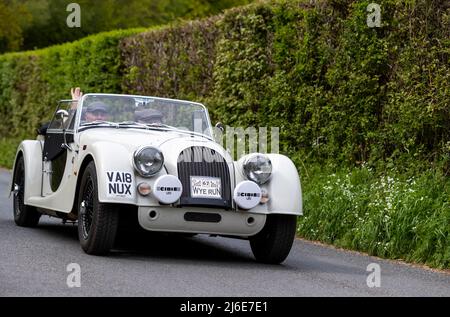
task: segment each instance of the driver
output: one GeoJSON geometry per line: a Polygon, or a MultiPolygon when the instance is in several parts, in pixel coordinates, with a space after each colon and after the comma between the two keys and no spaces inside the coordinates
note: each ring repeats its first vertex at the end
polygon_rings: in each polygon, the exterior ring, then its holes
{"type": "MultiPolygon", "coordinates": [[[[92,103],[83,110],[82,116],[86,122],[101,121],[106,121],[108,117],[108,106],[104,103],[100,101],[92,103]]],[[[77,108],[78,102],[74,102],[80,100],[83,94],[80,88],[76,87],[77,88],[71,88],[71,93],[73,102],[70,110],[76,110],[77,108]]]]}
{"type": "Polygon", "coordinates": [[[106,121],[108,117],[108,106],[104,103],[100,101],[98,101],[91,103],[86,109],[84,115],[84,117],[87,122],[100,121],[106,121]]]}

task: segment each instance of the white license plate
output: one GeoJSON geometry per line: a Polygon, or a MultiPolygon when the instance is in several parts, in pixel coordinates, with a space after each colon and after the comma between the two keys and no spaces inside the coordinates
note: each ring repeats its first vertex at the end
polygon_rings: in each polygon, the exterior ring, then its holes
{"type": "Polygon", "coordinates": [[[209,177],[197,176],[190,176],[191,186],[191,198],[196,198],[221,199],[221,182],[220,178],[209,177]]]}

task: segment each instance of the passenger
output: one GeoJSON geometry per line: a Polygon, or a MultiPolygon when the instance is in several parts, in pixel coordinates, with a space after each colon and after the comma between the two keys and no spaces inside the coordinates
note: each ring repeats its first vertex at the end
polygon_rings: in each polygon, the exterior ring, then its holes
{"type": "Polygon", "coordinates": [[[136,110],[135,113],[135,121],[139,123],[150,124],[162,124],[163,122],[163,115],[160,111],[153,109],[144,109],[142,110],[136,110]]]}

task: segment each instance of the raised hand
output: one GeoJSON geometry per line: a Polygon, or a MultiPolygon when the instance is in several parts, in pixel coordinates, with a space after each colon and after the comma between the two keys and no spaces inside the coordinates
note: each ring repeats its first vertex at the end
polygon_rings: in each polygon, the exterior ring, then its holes
{"type": "Polygon", "coordinates": [[[75,87],[77,88],[71,88],[72,101],[73,100],[78,100],[83,96],[83,92],[82,94],[80,87],[75,87]]]}
{"type": "MultiPolygon", "coordinates": [[[[83,93],[81,91],[80,87],[75,87],[77,88],[71,88],[71,92],[72,100],[76,101],[80,100],[83,95],[83,93]]],[[[76,109],[77,107],[78,102],[72,102],[72,106],[71,107],[72,109],[76,109]]]]}

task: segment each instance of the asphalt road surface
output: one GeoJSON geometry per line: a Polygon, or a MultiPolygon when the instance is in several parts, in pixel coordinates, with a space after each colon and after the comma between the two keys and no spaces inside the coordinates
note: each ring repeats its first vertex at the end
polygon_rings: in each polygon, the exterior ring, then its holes
{"type": "Polygon", "coordinates": [[[82,251],[78,242],[76,226],[62,224],[60,220],[43,216],[38,227],[33,229],[17,227],[13,220],[12,204],[8,194],[9,172],[0,169],[0,296],[211,296],[228,297],[249,296],[254,297],[289,296],[450,296],[450,274],[442,273],[350,252],[346,252],[297,239],[287,260],[282,265],[265,265],[255,262],[247,241],[224,238],[214,238],[201,235],[189,238],[142,234],[127,239],[107,257],[88,256],[82,251]],[[373,262],[380,266],[380,287],[368,287],[367,280],[370,273],[366,267],[373,262]],[[67,281],[73,270],[67,271],[69,263],[78,263],[80,270],[80,287],[69,287],[67,281]]]}

